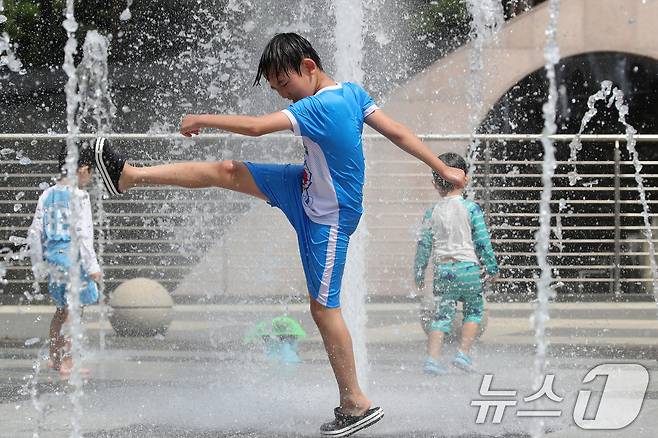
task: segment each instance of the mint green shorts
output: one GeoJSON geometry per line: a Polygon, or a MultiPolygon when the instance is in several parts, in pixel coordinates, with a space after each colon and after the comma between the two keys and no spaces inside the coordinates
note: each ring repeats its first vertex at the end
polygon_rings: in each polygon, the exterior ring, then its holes
{"type": "Polygon", "coordinates": [[[458,301],[462,301],[463,323],[470,322],[480,324],[482,319],[484,304],[482,289],[481,267],[478,263],[468,261],[435,265],[433,287],[433,293],[437,304],[430,330],[451,333],[452,323],[455,316],[458,301]]]}

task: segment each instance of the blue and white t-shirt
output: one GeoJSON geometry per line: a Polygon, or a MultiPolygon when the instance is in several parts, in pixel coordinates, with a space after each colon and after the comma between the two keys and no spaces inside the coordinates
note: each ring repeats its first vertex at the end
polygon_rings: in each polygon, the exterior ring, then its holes
{"type": "Polygon", "coordinates": [[[92,212],[89,196],[86,191],[76,188],[72,195],[70,187],[63,183],[59,183],[45,190],[39,198],[33,221],[28,232],[28,240],[30,247],[30,254],[35,275],[40,278],[44,273],[40,266],[48,257],[49,252],[58,249],[68,248],[71,241],[71,203],[76,202],[75,208],[78,213],[75,224],[79,242],[82,267],[87,273],[101,272],[93,244],[94,238],[92,212]]]}
{"type": "Polygon", "coordinates": [[[359,219],[363,211],[362,202],[363,186],[365,178],[365,165],[362,147],[362,134],[364,119],[378,108],[364,89],[353,83],[346,82],[320,89],[316,94],[297,101],[283,111],[290,120],[295,134],[302,137],[305,150],[304,172],[302,192],[302,203],[306,213],[313,222],[330,226],[353,223],[359,219]]]}

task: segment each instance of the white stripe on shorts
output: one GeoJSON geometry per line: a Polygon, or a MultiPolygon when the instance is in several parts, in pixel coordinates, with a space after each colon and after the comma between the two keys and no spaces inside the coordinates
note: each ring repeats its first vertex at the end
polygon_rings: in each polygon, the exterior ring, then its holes
{"type": "Polygon", "coordinates": [[[331,226],[329,233],[329,239],[327,245],[325,264],[319,292],[316,301],[325,306],[327,305],[330,285],[335,261],[338,226],[331,226]]]}

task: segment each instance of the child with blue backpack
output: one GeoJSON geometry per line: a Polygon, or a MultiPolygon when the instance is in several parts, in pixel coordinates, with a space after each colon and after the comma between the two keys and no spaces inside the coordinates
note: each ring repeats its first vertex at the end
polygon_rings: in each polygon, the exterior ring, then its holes
{"type": "MultiPolygon", "coordinates": [[[[70,374],[73,364],[70,354],[70,341],[63,336],[62,327],[67,322],[69,313],[67,297],[69,284],[71,233],[71,227],[75,225],[79,246],[79,263],[81,264],[79,284],[79,303],[84,306],[96,303],[99,297],[96,283],[101,280],[101,271],[93,245],[94,236],[91,206],[89,195],[84,189],[91,181],[94,165],[93,150],[89,147],[80,147],[77,170],[77,188],[71,189],[65,166],[67,151],[65,144],[60,153],[58,159],[60,175],[56,183],[45,190],[39,198],[33,220],[28,232],[28,240],[34,276],[38,280],[48,278],[48,292],[55,304],[56,308],[50,327],[49,340],[49,356],[48,367],[59,372],[61,378],[67,378],[70,374]],[[77,217],[73,218],[72,211],[77,212],[77,217]]],[[[85,368],[79,368],[82,373],[89,372],[85,368]]]]}

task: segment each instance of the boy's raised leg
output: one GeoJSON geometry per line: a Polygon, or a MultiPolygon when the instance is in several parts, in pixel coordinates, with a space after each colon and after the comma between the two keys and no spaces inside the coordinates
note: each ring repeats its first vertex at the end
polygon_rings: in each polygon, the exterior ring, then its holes
{"type": "Polygon", "coordinates": [[[137,186],[165,185],[171,185],[189,188],[198,188],[219,187],[251,195],[267,201],[269,199],[260,191],[246,165],[242,162],[230,160],[215,162],[191,162],[161,165],[150,167],[135,167],[126,163],[126,159],[113,149],[108,138],[98,137],[94,142],[94,156],[95,164],[106,188],[112,194],[116,195],[137,186]]]}
{"type": "Polygon", "coordinates": [[[170,185],[188,188],[198,188],[219,187],[247,194],[266,200],[268,199],[259,189],[246,165],[239,161],[228,160],[217,162],[191,162],[161,165],[150,167],[136,167],[126,164],[119,180],[119,190],[123,192],[133,187],[139,186],[170,185]]]}

